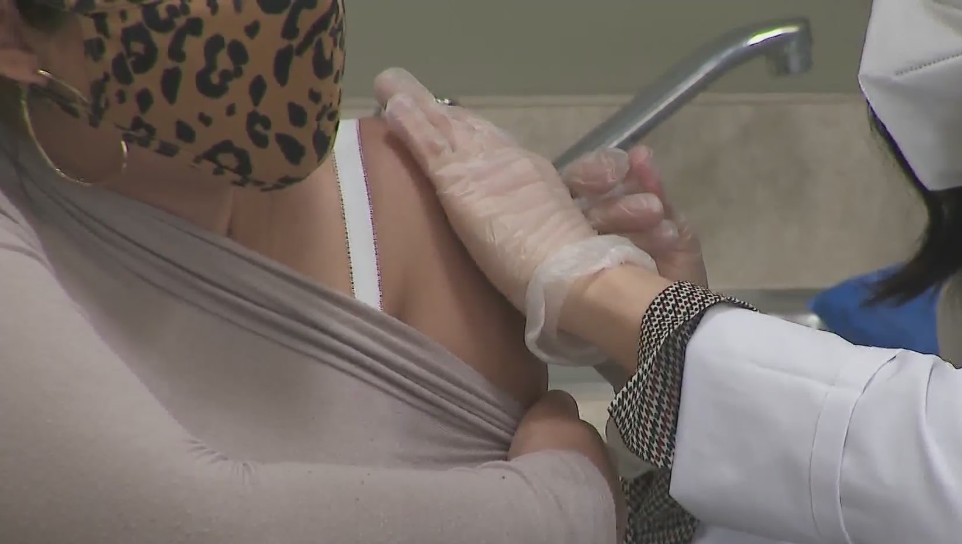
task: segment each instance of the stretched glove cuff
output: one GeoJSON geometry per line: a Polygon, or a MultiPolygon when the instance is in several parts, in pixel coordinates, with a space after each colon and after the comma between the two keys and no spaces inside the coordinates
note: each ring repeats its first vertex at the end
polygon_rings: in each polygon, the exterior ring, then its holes
{"type": "Polygon", "coordinates": [[[563,304],[572,284],[581,278],[624,264],[633,264],[655,270],[656,266],[651,257],[624,237],[613,235],[592,237],[564,247],[546,259],[535,271],[526,291],[525,310],[527,316],[525,338],[527,347],[533,354],[546,363],[567,366],[595,366],[609,359],[597,347],[558,330],[557,326],[563,304]]]}

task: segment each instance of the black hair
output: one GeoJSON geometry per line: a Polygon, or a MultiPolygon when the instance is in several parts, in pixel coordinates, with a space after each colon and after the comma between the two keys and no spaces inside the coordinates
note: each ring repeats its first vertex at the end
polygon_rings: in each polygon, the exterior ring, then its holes
{"type": "Polygon", "coordinates": [[[933,192],[925,187],[905,157],[896,141],[870,106],[869,117],[873,129],[886,145],[900,168],[920,197],[927,211],[927,224],[915,254],[895,272],[878,282],[868,303],[877,304],[889,301],[899,303],[905,302],[922,294],[931,288],[940,285],[962,268],[962,187],[933,192]]]}
{"type": "MultiPolygon", "coordinates": [[[[20,17],[25,25],[45,33],[53,33],[65,23],[70,15],[39,0],[14,0],[15,5],[20,17]]],[[[14,128],[21,132],[25,131],[19,109],[19,101],[22,90],[18,82],[0,76],[0,124],[14,128]]]]}
{"type": "Polygon", "coordinates": [[[39,30],[47,32],[51,32],[55,30],[63,23],[67,16],[65,12],[49,5],[45,3],[41,3],[36,0],[15,0],[15,5],[23,21],[28,25],[39,30]]]}

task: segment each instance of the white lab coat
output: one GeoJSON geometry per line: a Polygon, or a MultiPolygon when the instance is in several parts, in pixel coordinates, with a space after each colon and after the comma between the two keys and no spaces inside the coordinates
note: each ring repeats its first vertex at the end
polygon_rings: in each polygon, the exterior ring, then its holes
{"type": "Polygon", "coordinates": [[[702,521],[695,544],[848,543],[885,544],[962,543],[962,373],[937,357],[898,350],[856,347],[835,336],[741,309],[719,308],[709,311],[688,346],[671,489],[673,497],[702,521]]]}

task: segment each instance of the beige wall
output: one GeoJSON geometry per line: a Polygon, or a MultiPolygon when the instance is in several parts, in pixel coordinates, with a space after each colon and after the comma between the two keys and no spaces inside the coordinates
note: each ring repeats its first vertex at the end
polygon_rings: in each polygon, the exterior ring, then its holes
{"type": "Polygon", "coordinates": [[[393,65],[404,65],[428,82],[439,94],[483,96],[631,94],[695,47],[734,27],[770,18],[803,15],[812,20],[815,38],[815,69],[802,77],[775,80],[768,77],[763,62],[754,62],[722,79],[713,90],[720,92],[852,92],[857,89],[854,77],[871,0],[380,0],[348,1],[348,55],[347,92],[349,97],[369,96],[370,81],[380,69],[393,65]]]}

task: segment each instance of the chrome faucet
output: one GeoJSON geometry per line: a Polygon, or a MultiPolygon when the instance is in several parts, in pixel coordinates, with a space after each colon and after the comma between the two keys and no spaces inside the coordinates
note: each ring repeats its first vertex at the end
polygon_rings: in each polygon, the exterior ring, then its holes
{"type": "Polygon", "coordinates": [[[626,105],[559,156],[554,164],[560,170],[585,153],[601,148],[616,147],[627,150],[727,71],[762,54],[767,57],[774,75],[780,76],[806,73],[812,66],[812,39],[809,21],[803,17],[765,22],[736,29],[703,46],[678,64],[658,80],[638,94],[626,105]]]}

